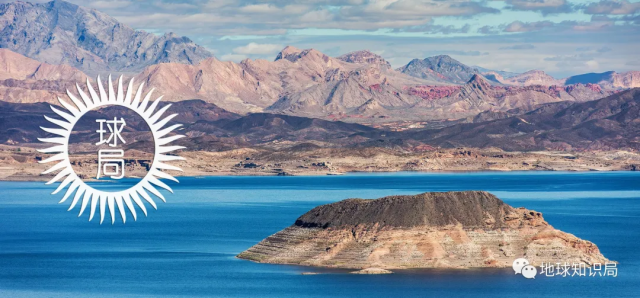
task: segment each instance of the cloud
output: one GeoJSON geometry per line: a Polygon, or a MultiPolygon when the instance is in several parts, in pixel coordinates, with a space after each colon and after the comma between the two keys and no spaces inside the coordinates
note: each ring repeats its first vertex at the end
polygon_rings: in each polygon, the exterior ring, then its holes
{"type": "Polygon", "coordinates": [[[599,53],[603,53],[612,51],[613,49],[609,47],[605,46],[603,47],[602,47],[596,50],[599,53]]]}
{"type": "Polygon", "coordinates": [[[239,62],[243,60],[249,58],[245,55],[239,54],[227,54],[220,57],[222,61],[228,61],[239,62]]]}
{"type": "Polygon", "coordinates": [[[485,6],[483,3],[473,1],[457,0],[449,1],[427,0],[398,0],[394,1],[382,0],[371,0],[364,5],[354,6],[342,6],[339,11],[341,16],[347,18],[351,17],[376,19],[381,18],[403,18],[412,19],[416,18],[423,19],[426,17],[441,16],[467,16],[485,13],[500,13],[498,9],[485,6]]]}
{"type": "Polygon", "coordinates": [[[622,32],[629,31],[639,32],[637,26],[640,25],[640,16],[627,16],[613,17],[605,15],[592,15],[590,21],[584,21],[566,20],[558,22],[544,21],[529,22],[515,21],[508,24],[493,26],[484,26],[479,28],[476,32],[487,35],[498,34],[502,32],[514,33],[533,32],[545,30],[548,34],[550,28],[554,29],[551,35],[555,35],[561,33],[569,34],[588,31],[604,31],[608,30],[615,34],[622,34],[622,32]]]}
{"type": "Polygon", "coordinates": [[[586,61],[577,62],[575,61],[562,61],[557,63],[556,66],[559,68],[561,68],[569,70],[575,70],[576,72],[595,71],[600,71],[599,67],[600,67],[599,63],[595,60],[588,60],[586,61]]]}
{"type": "Polygon", "coordinates": [[[626,63],[626,65],[631,66],[640,66],[640,60],[636,60],[638,61],[630,61],[626,63]]]}
{"type": "Polygon", "coordinates": [[[605,46],[595,49],[592,47],[580,47],[576,48],[576,51],[579,52],[591,52],[604,53],[612,51],[613,49],[609,47],[605,46]]]}
{"type": "Polygon", "coordinates": [[[524,32],[537,31],[554,26],[553,22],[548,21],[528,22],[515,21],[505,26],[503,32],[524,32]]]}
{"type": "Polygon", "coordinates": [[[594,58],[594,54],[584,53],[580,53],[582,54],[572,55],[558,55],[545,58],[543,59],[546,61],[553,61],[560,62],[558,61],[569,62],[580,62],[592,60],[594,58]]]}
{"type": "Polygon", "coordinates": [[[525,50],[534,49],[535,47],[534,45],[530,44],[518,44],[516,45],[509,46],[498,48],[501,50],[525,50]]]}
{"type": "Polygon", "coordinates": [[[127,7],[133,4],[129,1],[123,0],[113,0],[111,1],[93,1],[88,4],[89,7],[97,9],[115,9],[127,7]]]}
{"type": "Polygon", "coordinates": [[[498,34],[502,31],[497,28],[498,27],[485,25],[479,28],[478,27],[477,33],[483,34],[487,35],[498,34]]]}
{"type": "Polygon", "coordinates": [[[427,54],[427,56],[436,55],[450,55],[469,56],[482,56],[490,54],[488,52],[474,51],[454,50],[440,50],[438,51],[432,51],[427,54]]]}
{"type": "Polygon", "coordinates": [[[531,11],[536,11],[541,13],[544,15],[550,14],[567,13],[574,11],[573,6],[565,0],[506,0],[507,8],[512,10],[531,11]]]}
{"type": "Polygon", "coordinates": [[[584,12],[588,14],[596,14],[619,15],[627,15],[634,14],[640,11],[640,2],[636,2],[632,3],[626,0],[619,1],[611,0],[602,0],[599,2],[587,4],[584,8],[584,12]]]}
{"type": "Polygon", "coordinates": [[[290,1],[266,0],[250,3],[243,1],[235,1],[221,0],[204,3],[196,1],[187,5],[177,5],[171,8],[165,8],[161,5],[144,5],[145,1],[136,1],[136,8],[147,12],[143,14],[114,10],[119,19],[139,28],[168,27],[175,29],[196,30],[214,32],[220,35],[268,35],[275,31],[284,34],[289,30],[301,30],[305,29],[324,30],[328,29],[373,31],[383,29],[401,29],[405,32],[436,32],[448,34],[468,31],[469,27],[464,24],[435,26],[432,22],[433,17],[461,17],[470,18],[477,15],[491,13],[498,14],[500,10],[487,6],[486,2],[471,0],[455,0],[451,1],[431,0],[404,0],[336,1],[332,0],[320,1],[290,1]]]}
{"type": "Polygon", "coordinates": [[[263,55],[276,53],[285,47],[283,45],[275,44],[260,44],[252,42],[244,46],[237,47],[233,49],[233,53],[237,54],[248,55],[263,55]]]}
{"type": "Polygon", "coordinates": [[[435,25],[431,23],[418,26],[411,26],[403,28],[394,29],[393,32],[422,32],[428,34],[442,34],[446,35],[458,33],[468,33],[471,27],[468,23],[460,27],[457,27],[453,25],[435,25]]]}

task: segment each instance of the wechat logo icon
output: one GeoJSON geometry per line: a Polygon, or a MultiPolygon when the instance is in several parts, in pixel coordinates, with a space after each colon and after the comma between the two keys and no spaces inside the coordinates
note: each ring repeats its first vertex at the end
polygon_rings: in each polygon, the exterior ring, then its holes
{"type": "Polygon", "coordinates": [[[517,274],[522,274],[525,278],[530,279],[534,279],[537,274],[537,270],[534,266],[530,265],[529,261],[523,258],[519,258],[513,261],[512,267],[516,275],[517,274]]]}

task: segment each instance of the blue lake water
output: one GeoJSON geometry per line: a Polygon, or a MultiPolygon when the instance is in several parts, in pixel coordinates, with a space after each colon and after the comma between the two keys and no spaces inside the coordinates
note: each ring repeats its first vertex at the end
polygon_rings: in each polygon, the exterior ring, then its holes
{"type": "Polygon", "coordinates": [[[149,216],[114,224],[87,221],[88,215],[77,218],[78,207],[67,213],[68,203],[56,204],[61,197],[49,195],[56,188],[40,182],[0,182],[0,297],[145,297],[149,296],[254,297],[509,297],[534,296],[541,297],[639,297],[640,290],[640,173],[628,172],[594,173],[565,173],[551,172],[491,173],[447,173],[429,174],[407,173],[309,177],[182,177],[179,184],[171,184],[176,194],[166,194],[167,203],[159,202],[158,210],[150,210],[149,216]],[[605,256],[618,262],[618,277],[540,277],[530,281],[508,270],[423,270],[399,271],[390,275],[351,275],[343,271],[280,265],[258,264],[233,257],[266,237],[292,224],[296,218],[315,206],[353,197],[376,198],[387,195],[452,190],[489,190],[515,208],[521,206],[542,212],[548,222],[557,228],[596,243],[605,256]],[[309,271],[325,273],[317,275],[300,275],[309,271]]]}

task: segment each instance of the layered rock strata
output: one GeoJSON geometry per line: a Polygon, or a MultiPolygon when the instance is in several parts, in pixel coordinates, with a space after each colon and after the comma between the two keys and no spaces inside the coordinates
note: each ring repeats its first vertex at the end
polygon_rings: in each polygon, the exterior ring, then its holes
{"type": "Polygon", "coordinates": [[[426,193],[413,196],[390,196],[374,200],[350,199],[317,207],[298,218],[293,225],[269,237],[238,255],[239,258],[264,263],[291,264],[313,266],[360,269],[365,268],[397,269],[408,268],[451,268],[510,267],[516,258],[525,257],[534,265],[539,265],[543,262],[579,262],[588,264],[608,262],[595,244],[554,228],[546,222],[540,212],[510,206],[491,194],[483,191],[466,191],[462,192],[426,193]]]}

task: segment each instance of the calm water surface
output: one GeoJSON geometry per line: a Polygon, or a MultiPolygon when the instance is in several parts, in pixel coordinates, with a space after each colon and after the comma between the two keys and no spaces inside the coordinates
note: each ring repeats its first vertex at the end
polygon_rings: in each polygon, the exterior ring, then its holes
{"type": "MultiPolygon", "coordinates": [[[[180,184],[171,184],[176,194],[165,194],[168,201],[135,222],[98,225],[98,221],[87,222],[89,216],[76,217],[79,207],[67,213],[68,203],[56,204],[61,197],[49,195],[56,188],[40,182],[0,182],[0,297],[145,297],[149,296],[254,297],[497,297],[640,297],[640,173],[628,172],[600,173],[537,173],[479,173],[425,174],[407,173],[309,177],[228,177],[180,178],[180,184]],[[315,206],[352,197],[373,198],[388,195],[451,190],[488,190],[516,208],[521,206],[543,212],[547,221],[557,228],[594,242],[608,258],[618,261],[618,277],[558,277],[527,280],[507,270],[399,271],[391,275],[364,276],[347,274],[343,271],[280,265],[259,264],[233,258],[237,254],[266,237],[292,224],[296,218],[315,206]],[[327,273],[318,275],[300,275],[307,271],[327,273]]],[[[106,183],[103,187],[123,187],[106,183]]]]}

